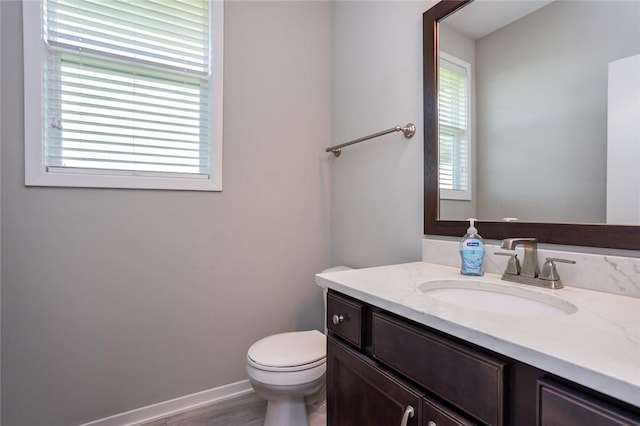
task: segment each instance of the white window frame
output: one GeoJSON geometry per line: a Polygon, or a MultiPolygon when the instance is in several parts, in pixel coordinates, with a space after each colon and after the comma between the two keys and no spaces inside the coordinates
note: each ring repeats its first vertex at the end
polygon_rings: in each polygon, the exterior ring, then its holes
{"type": "Polygon", "coordinates": [[[222,191],[223,93],[223,66],[224,2],[220,0],[211,0],[211,71],[212,75],[210,87],[212,99],[212,126],[210,160],[211,173],[208,177],[181,175],[169,173],[152,173],[92,170],[84,169],[77,170],[54,167],[46,168],[44,154],[44,137],[43,86],[44,68],[42,64],[46,54],[42,33],[42,1],[23,0],[24,86],[25,138],[25,186],[45,186],[155,189],[175,190],[222,191]]]}
{"type": "MultiPolygon", "coordinates": [[[[465,69],[467,78],[466,93],[468,103],[467,108],[467,136],[466,140],[467,146],[466,148],[467,152],[466,166],[467,174],[467,187],[465,191],[445,189],[438,188],[439,192],[439,199],[451,200],[472,201],[473,176],[472,163],[473,148],[472,139],[473,135],[471,129],[473,128],[472,117],[472,100],[471,96],[472,72],[471,64],[445,52],[439,52],[439,61],[443,59],[460,67],[465,69]]],[[[441,66],[439,62],[438,68],[441,66]]],[[[438,166],[438,174],[440,173],[438,166]]],[[[439,134],[438,139],[439,142],[439,134]]]]}

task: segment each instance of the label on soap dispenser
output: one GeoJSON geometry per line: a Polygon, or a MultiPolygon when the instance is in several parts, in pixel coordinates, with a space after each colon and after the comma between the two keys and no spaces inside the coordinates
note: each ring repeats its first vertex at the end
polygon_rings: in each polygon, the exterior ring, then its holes
{"type": "Polygon", "coordinates": [[[480,240],[471,238],[465,240],[462,242],[460,251],[462,263],[461,273],[465,275],[472,275],[479,276],[483,275],[484,243],[480,240]]]}

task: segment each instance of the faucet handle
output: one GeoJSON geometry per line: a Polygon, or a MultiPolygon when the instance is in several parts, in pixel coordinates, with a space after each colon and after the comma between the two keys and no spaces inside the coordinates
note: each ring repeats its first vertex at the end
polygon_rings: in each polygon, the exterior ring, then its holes
{"type": "Polygon", "coordinates": [[[514,275],[519,275],[521,271],[521,266],[517,256],[516,252],[511,253],[505,252],[495,252],[494,255],[509,256],[510,258],[508,261],[507,266],[503,274],[514,275]]]}
{"type": "Polygon", "coordinates": [[[572,260],[563,259],[559,258],[546,258],[541,272],[538,278],[542,280],[549,281],[553,282],[552,288],[562,288],[563,286],[556,268],[556,262],[562,263],[575,264],[576,262],[572,260]]]}

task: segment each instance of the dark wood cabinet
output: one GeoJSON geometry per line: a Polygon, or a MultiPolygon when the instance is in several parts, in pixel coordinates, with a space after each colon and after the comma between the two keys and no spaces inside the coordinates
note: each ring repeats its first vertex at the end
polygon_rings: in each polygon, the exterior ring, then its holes
{"type": "Polygon", "coordinates": [[[328,385],[327,402],[328,424],[334,426],[401,426],[405,414],[407,417],[406,426],[422,426],[421,407],[422,392],[408,385],[382,369],[370,360],[329,336],[328,341],[328,362],[327,379],[328,385]],[[413,411],[413,415],[409,418],[406,410],[413,411]]]}
{"type": "Polygon", "coordinates": [[[571,387],[546,379],[540,379],[538,383],[538,426],[563,426],[572,425],[605,426],[640,426],[640,416],[619,408],[601,399],[595,398],[571,387]]]}
{"type": "Polygon", "coordinates": [[[328,295],[328,314],[327,392],[328,426],[400,426],[409,406],[413,412],[406,425],[414,426],[640,426],[640,408],[626,404],[513,359],[505,357],[331,290],[328,295]]]}
{"type": "Polygon", "coordinates": [[[372,356],[415,381],[423,387],[485,423],[492,426],[502,426],[504,422],[504,394],[506,362],[439,336],[426,330],[408,324],[404,321],[381,312],[372,312],[372,356]],[[412,350],[401,350],[409,347],[412,350]]]}
{"type": "Polygon", "coordinates": [[[474,426],[479,425],[465,418],[452,410],[445,407],[428,398],[423,398],[423,426],[474,426]]]}
{"type": "Polygon", "coordinates": [[[363,335],[365,328],[362,323],[364,312],[363,314],[364,305],[360,302],[341,296],[335,293],[329,293],[327,296],[327,325],[329,330],[334,334],[339,336],[346,341],[359,348],[363,346],[363,335]]]}

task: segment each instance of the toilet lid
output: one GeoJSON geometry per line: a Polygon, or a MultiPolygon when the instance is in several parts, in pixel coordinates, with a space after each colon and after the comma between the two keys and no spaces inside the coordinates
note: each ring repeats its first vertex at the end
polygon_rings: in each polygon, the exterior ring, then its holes
{"type": "Polygon", "coordinates": [[[250,361],[261,366],[286,369],[290,367],[302,366],[322,361],[326,358],[326,339],[324,335],[316,330],[311,331],[291,332],[278,334],[266,337],[253,344],[249,349],[247,355],[250,361]]]}

